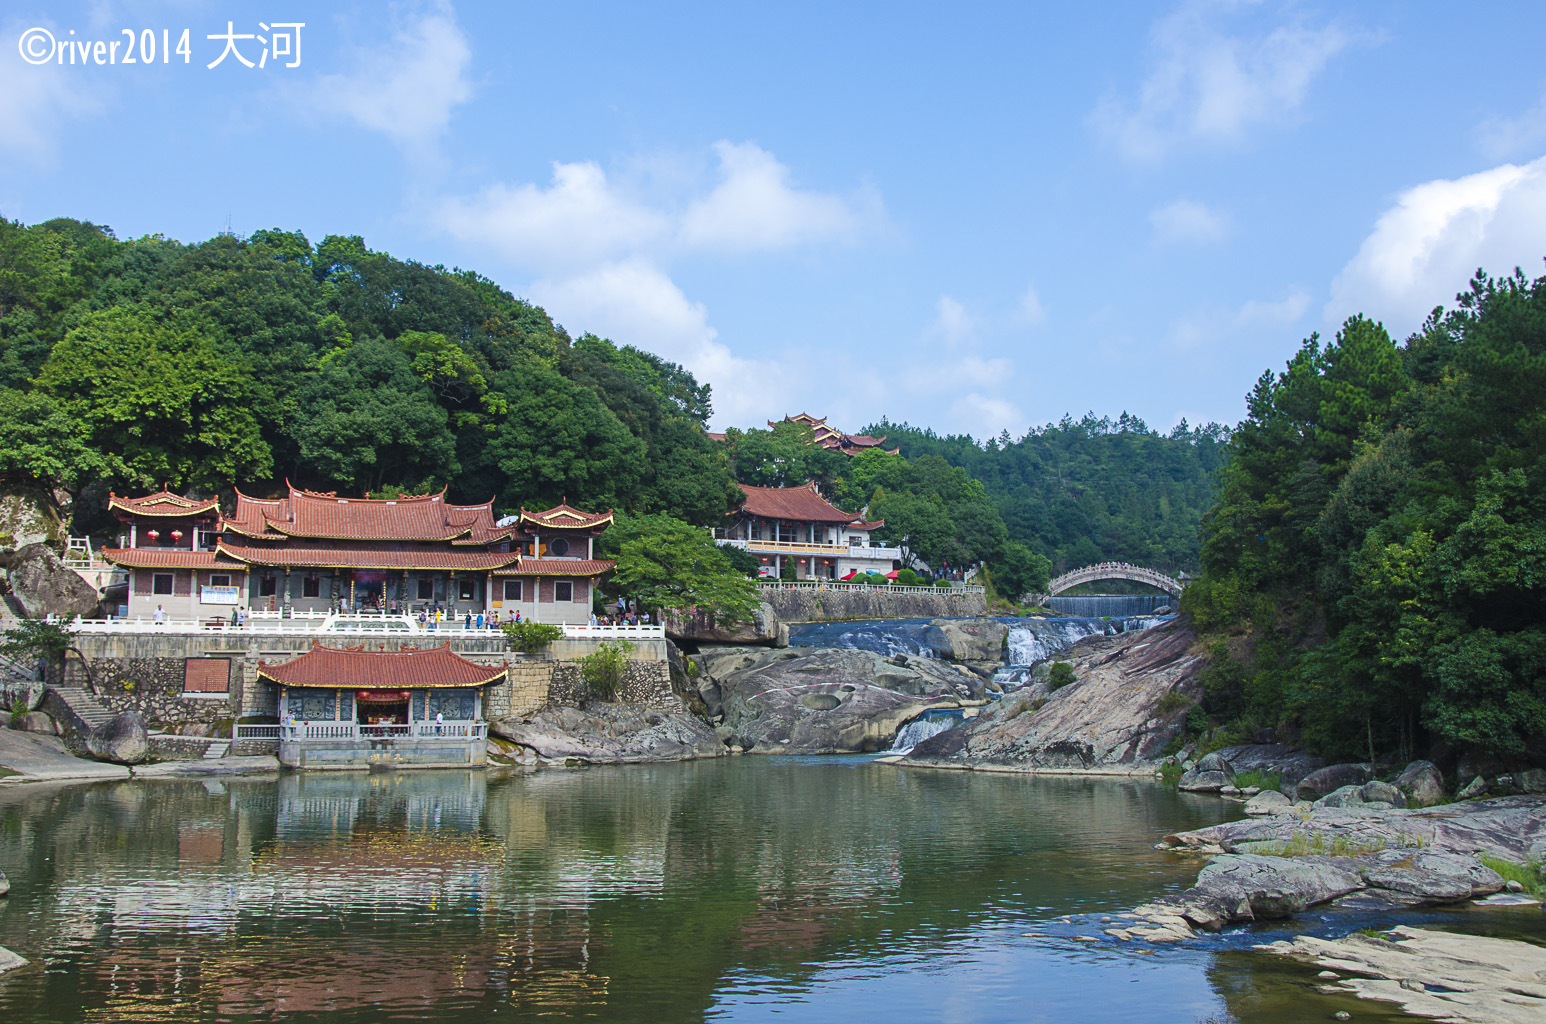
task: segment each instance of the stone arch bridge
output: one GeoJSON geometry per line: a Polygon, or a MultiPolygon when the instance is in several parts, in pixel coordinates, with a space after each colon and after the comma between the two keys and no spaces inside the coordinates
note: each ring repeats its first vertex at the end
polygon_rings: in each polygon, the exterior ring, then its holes
{"type": "Polygon", "coordinates": [[[1164,591],[1174,596],[1179,596],[1184,588],[1186,580],[1174,578],[1156,570],[1128,563],[1108,562],[1079,568],[1054,578],[1049,582],[1046,593],[1038,595],[1038,603],[1043,603],[1047,600],[1076,586],[1101,580],[1118,579],[1143,583],[1164,591]]]}

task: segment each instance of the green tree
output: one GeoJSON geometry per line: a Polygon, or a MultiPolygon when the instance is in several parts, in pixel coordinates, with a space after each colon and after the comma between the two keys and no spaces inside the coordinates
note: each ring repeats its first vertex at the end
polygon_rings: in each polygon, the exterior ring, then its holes
{"type": "Polygon", "coordinates": [[[272,455],[252,408],[262,394],[239,354],[222,348],[200,330],[161,323],[144,306],[87,313],[50,354],[37,377],[36,388],[83,425],[87,444],[123,468],[124,482],[142,486],[167,485],[214,490],[245,478],[264,477],[272,470],[272,455]]]}
{"type": "Polygon", "coordinates": [[[645,608],[680,611],[692,608],[707,613],[715,620],[728,623],[749,621],[761,601],[757,586],[736,569],[707,531],[662,514],[622,517],[605,536],[617,550],[617,565],[611,584],[645,608]]]}

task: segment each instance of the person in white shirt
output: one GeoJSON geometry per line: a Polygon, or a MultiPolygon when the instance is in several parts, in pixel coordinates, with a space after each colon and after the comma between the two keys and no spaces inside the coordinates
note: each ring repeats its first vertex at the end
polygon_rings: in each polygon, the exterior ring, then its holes
{"type": "Polygon", "coordinates": [[[437,735],[441,734],[443,730],[444,719],[443,712],[437,710],[435,718],[437,735]]]}
{"type": "Polygon", "coordinates": [[[162,607],[159,603],[153,615],[153,622],[157,624],[163,624],[165,621],[165,614],[162,607]]]}

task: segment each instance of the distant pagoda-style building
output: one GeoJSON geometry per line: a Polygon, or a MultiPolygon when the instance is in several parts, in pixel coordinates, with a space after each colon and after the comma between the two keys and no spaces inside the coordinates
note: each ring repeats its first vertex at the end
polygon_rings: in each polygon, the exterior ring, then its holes
{"type": "Polygon", "coordinates": [[[872,448],[879,448],[887,454],[897,455],[900,449],[885,449],[880,447],[886,441],[886,436],[854,435],[845,434],[827,424],[826,417],[817,418],[803,412],[793,416],[787,416],[781,421],[767,421],[770,428],[776,426],[778,422],[795,423],[810,427],[814,435],[814,442],[824,448],[838,451],[851,456],[872,448]]]}
{"type": "Polygon", "coordinates": [[[370,608],[407,614],[436,607],[454,615],[494,611],[544,622],[584,622],[589,618],[594,580],[615,564],[594,558],[594,541],[614,520],[611,512],[593,515],[563,504],[540,513],[526,510],[496,522],[491,502],[466,506],[447,503],[444,492],[393,499],[358,499],[288,487],[285,497],[261,500],[238,492],[234,514],[224,518],[215,499],[191,500],[166,491],[135,498],[110,495],[109,507],[126,527],[118,547],[103,549],[102,556],[130,571],[127,615],[152,617],[158,606],[167,617],[203,618],[230,613],[232,609],[317,611],[370,608]]]}

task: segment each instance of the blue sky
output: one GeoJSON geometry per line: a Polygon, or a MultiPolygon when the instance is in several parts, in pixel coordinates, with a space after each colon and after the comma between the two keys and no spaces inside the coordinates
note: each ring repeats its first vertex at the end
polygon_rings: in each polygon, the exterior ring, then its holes
{"type": "MultiPolygon", "coordinates": [[[[574,335],[590,330],[682,362],[714,385],[717,427],[807,410],[850,430],[882,416],[981,437],[1085,412],[1131,412],[1164,429],[1181,419],[1235,421],[1259,372],[1280,366],[1305,336],[1362,309],[1404,337],[1478,267],[1540,275],[1546,248],[1546,4],[1216,2],[1100,5],[338,3],[0,2],[0,215],[31,222],[65,214],[111,225],[122,238],[157,232],[186,241],[267,227],[356,235],[397,257],[476,269],[543,306],[574,335]],[[32,27],[73,42],[190,34],[189,62],[28,64],[21,36],[32,27]],[[220,56],[227,22],[266,41],[281,22],[303,22],[300,66],[281,56],[252,69],[220,56]]],[[[266,47],[254,38],[236,45],[255,64],[266,47]]]]}

